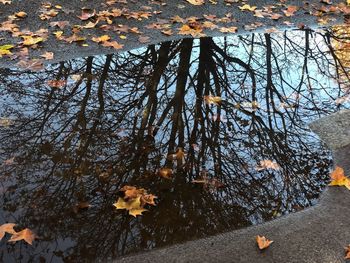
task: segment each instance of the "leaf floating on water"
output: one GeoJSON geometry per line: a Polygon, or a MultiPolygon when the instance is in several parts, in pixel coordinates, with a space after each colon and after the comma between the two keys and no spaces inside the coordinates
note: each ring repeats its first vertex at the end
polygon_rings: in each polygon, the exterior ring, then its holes
{"type": "Polygon", "coordinates": [[[331,181],[329,185],[330,186],[344,186],[348,189],[350,190],[350,179],[344,175],[344,169],[338,166],[337,166],[335,170],[331,173],[331,181]]]}
{"type": "Polygon", "coordinates": [[[207,95],[202,98],[204,98],[204,102],[209,105],[214,104],[214,105],[218,105],[222,102],[222,98],[218,96],[207,95]]]}
{"type": "Polygon", "coordinates": [[[265,249],[269,247],[273,241],[268,239],[264,236],[258,236],[260,235],[256,236],[256,241],[259,248],[261,250],[265,249]]]}
{"type": "Polygon", "coordinates": [[[116,203],[112,204],[118,209],[123,209],[128,210],[129,215],[131,215],[135,217],[138,215],[142,215],[143,212],[147,211],[149,211],[143,207],[147,204],[154,205],[155,205],[154,199],[158,198],[156,196],[152,194],[148,194],[146,190],[142,188],[137,188],[133,186],[124,186],[119,192],[123,193],[124,197],[119,197],[116,203]]]}
{"type": "Polygon", "coordinates": [[[14,233],[11,238],[10,238],[8,242],[14,242],[22,240],[26,241],[28,244],[32,245],[32,243],[37,236],[30,230],[31,229],[26,228],[25,229],[19,232],[14,233]]]}
{"type": "Polygon", "coordinates": [[[6,223],[0,226],[0,240],[2,240],[2,239],[5,235],[5,233],[14,234],[17,232],[13,229],[16,224],[12,223],[6,223]]]}
{"type": "Polygon", "coordinates": [[[259,164],[256,168],[257,171],[259,171],[267,169],[279,170],[280,168],[280,167],[275,161],[269,160],[261,160],[259,164]]]}

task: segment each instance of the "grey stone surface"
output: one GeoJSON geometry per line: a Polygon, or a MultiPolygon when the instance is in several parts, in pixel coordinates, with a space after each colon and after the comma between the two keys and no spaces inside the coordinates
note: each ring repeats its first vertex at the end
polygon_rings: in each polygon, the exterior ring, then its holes
{"type": "MultiPolygon", "coordinates": [[[[146,36],[150,36],[150,42],[147,44],[156,44],[163,41],[177,40],[185,36],[178,34],[181,24],[172,24],[173,35],[167,36],[161,33],[161,30],[147,29],[145,26],[158,21],[158,19],[169,19],[175,15],[179,15],[183,18],[187,18],[193,16],[201,18],[205,15],[215,15],[218,17],[223,17],[228,14],[237,21],[234,25],[238,27],[238,34],[245,34],[250,33],[244,29],[244,26],[257,22],[263,25],[253,32],[264,32],[265,29],[270,29],[274,28],[282,30],[288,28],[284,22],[288,21],[293,24],[290,28],[295,28],[299,25],[316,26],[318,17],[311,15],[316,9],[312,8],[311,4],[320,6],[325,5],[318,1],[314,0],[308,1],[310,7],[305,6],[305,1],[297,0],[289,0],[284,3],[287,5],[295,5],[302,8],[292,17],[282,17],[281,19],[275,20],[268,18],[260,18],[254,17],[252,12],[243,12],[237,7],[243,5],[240,1],[229,6],[222,0],[215,4],[210,4],[208,0],[204,5],[198,6],[192,6],[183,0],[153,1],[145,0],[129,1],[119,7],[125,7],[132,11],[141,11],[143,6],[153,6],[152,11],[162,11],[157,15],[153,15],[151,18],[140,21],[133,19],[118,18],[115,23],[137,28],[146,36]],[[162,2],[167,4],[164,6],[159,6],[162,2]]],[[[98,28],[84,30],[78,35],[86,37],[88,46],[83,47],[74,43],[70,44],[63,41],[58,41],[51,33],[59,28],[48,27],[48,23],[55,21],[70,21],[70,26],[75,25],[86,24],[86,22],[82,22],[77,16],[81,14],[81,8],[86,7],[100,11],[108,8],[102,4],[106,1],[98,0],[95,1],[87,0],[80,1],[76,0],[69,1],[65,0],[58,1],[64,10],[69,10],[68,14],[61,12],[57,16],[47,21],[42,21],[38,18],[40,13],[42,1],[30,0],[13,0],[11,5],[0,5],[0,23],[6,21],[9,15],[19,11],[25,11],[29,16],[25,19],[17,21],[21,29],[27,29],[33,31],[43,28],[47,28],[50,32],[49,37],[46,41],[40,44],[40,48],[30,50],[30,58],[39,58],[45,51],[54,52],[54,59],[44,62],[47,64],[75,58],[103,54],[115,53],[116,49],[106,48],[91,41],[92,37],[107,34],[125,46],[120,51],[125,51],[141,47],[147,45],[139,42],[137,34],[127,34],[127,38],[123,40],[118,37],[117,34],[111,31],[104,31],[98,28]]],[[[283,5],[276,5],[276,0],[262,0],[260,1],[248,1],[251,5],[255,5],[262,10],[263,7],[276,6],[275,12],[280,9],[279,14],[284,9],[283,5]]],[[[9,32],[0,32],[0,45],[21,43],[22,39],[18,38],[13,38],[9,32]]],[[[4,57],[0,59],[0,67],[13,67],[18,60],[12,61],[4,57]]],[[[217,30],[205,30],[206,36],[221,36],[226,35],[217,30]]],[[[336,24],[343,23],[344,19],[342,15],[335,15],[329,24],[336,24]]],[[[342,0],[334,0],[333,5],[344,1],[342,0]]],[[[65,35],[69,35],[69,30],[64,29],[65,35]]],[[[221,23],[221,26],[233,26],[233,24],[226,25],[221,23]]],[[[51,2],[56,5],[58,2],[51,2]]]]}
{"type": "MultiPolygon", "coordinates": [[[[211,262],[268,263],[272,262],[285,263],[332,263],[345,262],[345,252],[344,247],[350,244],[350,191],[343,187],[328,187],[322,195],[317,205],[297,213],[291,214],[263,224],[202,239],[134,255],[118,259],[117,262],[150,262],[154,263],[173,262],[211,262]],[[255,240],[255,235],[264,235],[275,242],[263,252],[258,250],[255,240]]],[[[345,111],[319,120],[311,125],[315,131],[320,132],[320,136],[332,146],[335,164],[344,168],[347,175],[350,175],[350,142],[347,136],[350,119],[350,111],[345,111]]]]}
{"type": "Polygon", "coordinates": [[[332,149],[337,149],[349,144],[350,144],[350,110],[342,110],[342,111],[320,119],[310,124],[310,128],[319,135],[322,140],[332,149]]]}

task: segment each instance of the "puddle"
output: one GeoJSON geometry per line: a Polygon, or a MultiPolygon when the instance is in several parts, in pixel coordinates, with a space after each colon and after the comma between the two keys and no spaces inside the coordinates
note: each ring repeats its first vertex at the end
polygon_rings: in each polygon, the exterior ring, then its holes
{"type": "Polygon", "coordinates": [[[18,224],[19,229],[30,228],[39,236],[30,247],[22,241],[14,244],[8,243],[9,235],[1,242],[1,259],[5,262],[15,261],[32,262],[68,262],[105,260],[128,254],[207,236],[264,222],[315,204],[327,183],[332,161],[330,153],[306,125],[312,121],[341,109],[349,108],[348,49],[345,28],[334,28],[324,31],[294,31],[272,34],[260,34],[168,42],[123,53],[70,60],[49,66],[43,71],[35,72],[4,68],[0,70],[0,161],[1,223],[10,222],[18,224]],[[119,190],[126,185],[141,187],[158,197],[155,206],[146,206],[148,211],[135,218],[113,206],[120,195],[119,190]]]}

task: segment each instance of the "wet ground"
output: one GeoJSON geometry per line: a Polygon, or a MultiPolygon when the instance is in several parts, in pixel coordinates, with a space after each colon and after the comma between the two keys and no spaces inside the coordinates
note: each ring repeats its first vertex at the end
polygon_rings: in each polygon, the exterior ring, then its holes
{"type": "Polygon", "coordinates": [[[128,52],[75,59],[49,65],[42,72],[3,67],[0,72],[0,109],[1,190],[2,198],[1,223],[10,222],[32,229],[40,237],[30,246],[20,242],[12,244],[1,241],[1,259],[6,262],[18,261],[67,262],[103,261],[132,253],[161,247],[265,222],[315,204],[326,185],[333,162],[331,153],[320,140],[308,127],[309,123],[319,118],[349,107],[348,98],[348,34],[346,26],[315,31],[309,30],[295,30],[279,33],[178,40],[149,46],[128,52]],[[125,184],[140,187],[157,196],[156,205],[147,207],[148,211],[135,218],[113,206],[119,196],[118,192],[125,184]]]}

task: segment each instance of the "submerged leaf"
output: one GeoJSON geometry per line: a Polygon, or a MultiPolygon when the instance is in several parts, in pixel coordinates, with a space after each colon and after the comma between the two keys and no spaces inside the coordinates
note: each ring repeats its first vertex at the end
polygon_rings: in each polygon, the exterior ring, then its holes
{"type": "Polygon", "coordinates": [[[5,234],[6,233],[13,234],[17,232],[13,229],[16,224],[12,223],[6,223],[0,226],[0,239],[1,241],[5,234]]]}
{"type": "Polygon", "coordinates": [[[32,245],[32,243],[37,236],[30,230],[31,229],[26,228],[25,229],[19,232],[13,234],[11,238],[10,238],[8,242],[14,242],[22,240],[26,241],[28,244],[32,245]]]}

